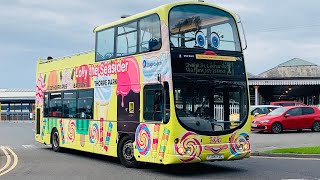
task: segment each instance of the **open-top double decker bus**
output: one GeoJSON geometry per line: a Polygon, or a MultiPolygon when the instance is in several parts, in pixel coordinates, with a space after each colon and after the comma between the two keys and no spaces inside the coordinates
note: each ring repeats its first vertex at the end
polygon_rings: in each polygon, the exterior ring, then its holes
{"type": "Polygon", "coordinates": [[[242,49],[235,15],[217,6],[202,2],[180,2],[166,5],[104,25],[95,28],[96,42],[95,50],[66,57],[43,60],[37,62],[36,123],[36,140],[45,144],[52,144],[53,151],[59,151],[62,147],[117,157],[126,167],[137,167],[142,162],[163,164],[190,163],[207,161],[243,159],[250,156],[249,134],[251,121],[247,121],[248,115],[248,95],[246,73],[242,49]],[[231,126],[230,111],[235,107],[240,111],[237,126],[231,126]]]}

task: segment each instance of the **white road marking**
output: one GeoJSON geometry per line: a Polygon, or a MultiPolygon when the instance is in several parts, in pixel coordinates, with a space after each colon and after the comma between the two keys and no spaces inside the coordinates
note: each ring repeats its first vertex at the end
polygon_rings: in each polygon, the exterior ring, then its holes
{"type": "Polygon", "coordinates": [[[22,145],[24,148],[29,149],[36,148],[36,146],[32,145],[22,145]]]}

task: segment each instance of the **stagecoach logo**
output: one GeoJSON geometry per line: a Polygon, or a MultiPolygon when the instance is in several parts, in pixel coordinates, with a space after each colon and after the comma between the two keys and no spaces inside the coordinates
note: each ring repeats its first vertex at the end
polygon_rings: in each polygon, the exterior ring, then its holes
{"type": "Polygon", "coordinates": [[[160,60],[156,61],[147,62],[145,59],[143,62],[143,68],[150,68],[157,67],[162,65],[162,62],[160,60]]]}

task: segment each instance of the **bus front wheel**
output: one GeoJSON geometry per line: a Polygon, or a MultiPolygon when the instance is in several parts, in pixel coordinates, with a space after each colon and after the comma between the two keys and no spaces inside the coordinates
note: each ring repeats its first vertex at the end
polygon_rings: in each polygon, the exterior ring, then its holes
{"type": "Polygon", "coordinates": [[[52,131],[51,138],[51,142],[53,151],[58,152],[61,150],[60,143],[59,133],[58,133],[57,129],[55,129],[52,131]]]}
{"type": "Polygon", "coordinates": [[[125,166],[129,168],[136,168],[141,164],[135,159],[134,154],[134,150],[133,143],[130,137],[129,136],[125,136],[121,139],[120,139],[117,150],[118,157],[121,163],[125,166]]]}

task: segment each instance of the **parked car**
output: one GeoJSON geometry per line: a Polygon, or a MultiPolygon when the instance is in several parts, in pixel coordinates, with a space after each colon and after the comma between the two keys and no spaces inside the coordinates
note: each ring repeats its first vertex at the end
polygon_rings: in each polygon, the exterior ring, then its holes
{"type": "MultiPolygon", "coordinates": [[[[250,109],[248,120],[251,121],[256,118],[258,117],[263,116],[269,113],[275,109],[279,108],[281,106],[267,105],[257,105],[255,106],[251,106],[250,109]]],[[[239,118],[239,114],[232,114],[230,115],[231,127],[235,127],[239,125],[240,121],[239,118]]]]}
{"type": "Polygon", "coordinates": [[[285,106],[306,106],[303,102],[293,101],[278,101],[276,102],[271,102],[270,105],[285,106]]]}
{"type": "Polygon", "coordinates": [[[259,117],[253,120],[251,127],[255,131],[266,131],[276,133],[280,133],[284,130],[297,130],[302,131],[302,129],[310,129],[313,131],[320,132],[320,111],[317,107],[309,106],[288,106],[286,107],[281,107],[276,109],[265,116],[259,117]]]}

